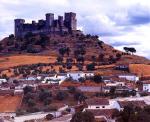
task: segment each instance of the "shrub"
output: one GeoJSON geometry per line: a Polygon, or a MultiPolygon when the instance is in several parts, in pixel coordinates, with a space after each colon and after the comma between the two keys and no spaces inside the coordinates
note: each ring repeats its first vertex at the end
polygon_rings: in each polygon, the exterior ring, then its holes
{"type": "Polygon", "coordinates": [[[86,67],[87,70],[90,71],[95,70],[95,64],[91,63],[92,64],[87,64],[86,67]]]}
{"type": "Polygon", "coordinates": [[[56,99],[61,101],[62,100],[66,99],[68,95],[64,92],[60,91],[59,91],[56,96],[56,99]]]}
{"type": "Polygon", "coordinates": [[[51,114],[47,114],[46,117],[47,120],[51,120],[55,117],[51,114]]]}
{"type": "Polygon", "coordinates": [[[73,86],[69,86],[67,87],[70,93],[75,93],[76,92],[76,88],[73,86]]]}

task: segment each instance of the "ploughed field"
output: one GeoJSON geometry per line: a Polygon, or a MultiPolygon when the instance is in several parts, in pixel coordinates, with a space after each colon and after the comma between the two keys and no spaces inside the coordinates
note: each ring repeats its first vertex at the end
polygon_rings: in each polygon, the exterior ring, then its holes
{"type": "Polygon", "coordinates": [[[56,57],[50,56],[40,56],[40,55],[38,56],[34,55],[36,56],[30,55],[16,55],[12,56],[1,56],[0,59],[0,69],[5,69],[16,66],[30,64],[45,63],[54,63],[56,61],[56,57]]]}
{"type": "Polygon", "coordinates": [[[0,96],[0,112],[16,112],[16,110],[20,107],[22,99],[22,96],[15,96],[7,95],[5,96],[0,96]]]}
{"type": "Polygon", "coordinates": [[[150,76],[150,65],[146,64],[131,64],[129,65],[130,71],[131,73],[135,73],[139,75],[140,76],[150,76]]]}

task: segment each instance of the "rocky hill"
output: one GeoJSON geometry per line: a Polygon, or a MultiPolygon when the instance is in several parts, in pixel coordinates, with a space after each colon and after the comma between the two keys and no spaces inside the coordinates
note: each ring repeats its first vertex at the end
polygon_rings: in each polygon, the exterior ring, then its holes
{"type": "Polygon", "coordinates": [[[113,47],[109,45],[98,39],[98,36],[91,36],[90,34],[86,35],[82,34],[81,32],[77,31],[72,34],[56,35],[34,35],[31,33],[27,34],[23,39],[17,39],[12,35],[4,39],[0,42],[0,52],[1,56],[11,55],[24,54],[37,55],[41,55],[59,57],[63,57],[75,59],[93,62],[97,62],[103,64],[120,63],[122,64],[127,63],[149,63],[149,60],[143,57],[132,55],[129,53],[122,52],[113,48],[113,47]]]}

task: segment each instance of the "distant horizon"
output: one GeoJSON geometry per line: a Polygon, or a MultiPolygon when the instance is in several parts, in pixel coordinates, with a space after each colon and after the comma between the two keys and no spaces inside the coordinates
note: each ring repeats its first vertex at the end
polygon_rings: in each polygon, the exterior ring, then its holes
{"type": "Polygon", "coordinates": [[[55,19],[59,15],[63,15],[64,12],[69,12],[71,11],[77,13],[78,29],[82,30],[85,34],[98,35],[101,40],[117,49],[122,50],[124,46],[134,47],[137,51],[136,55],[144,56],[150,59],[150,49],[148,43],[150,37],[149,33],[150,29],[150,7],[149,0],[142,0],[144,1],[138,0],[127,1],[117,0],[81,0],[83,1],[75,0],[57,0],[53,1],[53,0],[48,1],[44,0],[27,0],[25,3],[20,0],[12,0],[14,1],[6,0],[0,1],[1,13],[0,18],[1,16],[0,25],[0,40],[9,35],[14,33],[14,19],[18,18],[22,18],[29,22],[40,19],[44,17],[46,13],[55,13],[55,19]]]}

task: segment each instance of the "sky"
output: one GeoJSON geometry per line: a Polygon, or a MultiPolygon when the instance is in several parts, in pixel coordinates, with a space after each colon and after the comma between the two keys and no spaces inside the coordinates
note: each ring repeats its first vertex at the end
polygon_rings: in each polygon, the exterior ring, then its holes
{"type": "Polygon", "coordinates": [[[123,47],[127,46],[130,47],[135,47],[138,55],[144,56],[150,59],[150,45],[149,47],[150,41],[150,0],[23,0],[0,0],[0,39],[4,38],[4,37],[10,35],[8,34],[14,33],[14,18],[22,18],[26,20],[26,22],[31,22],[32,20],[45,19],[45,13],[54,13],[56,19],[58,15],[64,15],[64,12],[73,12],[77,13],[78,29],[81,29],[85,34],[89,34],[98,35],[100,39],[106,43],[110,44],[116,48],[116,49],[123,50],[123,47]]]}

